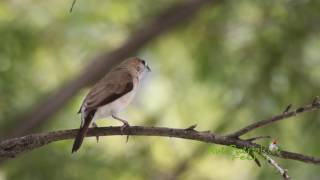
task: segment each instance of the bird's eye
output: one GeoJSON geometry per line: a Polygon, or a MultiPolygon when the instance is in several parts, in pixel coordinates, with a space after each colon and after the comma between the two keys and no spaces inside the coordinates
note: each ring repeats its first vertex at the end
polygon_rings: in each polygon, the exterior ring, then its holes
{"type": "Polygon", "coordinates": [[[145,61],[143,60],[141,60],[142,64],[145,65],[145,61]]]}

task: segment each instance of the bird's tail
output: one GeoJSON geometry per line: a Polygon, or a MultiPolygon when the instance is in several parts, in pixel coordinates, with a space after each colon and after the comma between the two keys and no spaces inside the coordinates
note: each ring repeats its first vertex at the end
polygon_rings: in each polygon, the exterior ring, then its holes
{"type": "Polygon", "coordinates": [[[91,120],[92,119],[88,119],[87,122],[86,120],[82,126],[81,125],[79,131],[75,139],[72,149],[72,153],[76,152],[80,147],[87,132],[88,131],[91,120]]]}

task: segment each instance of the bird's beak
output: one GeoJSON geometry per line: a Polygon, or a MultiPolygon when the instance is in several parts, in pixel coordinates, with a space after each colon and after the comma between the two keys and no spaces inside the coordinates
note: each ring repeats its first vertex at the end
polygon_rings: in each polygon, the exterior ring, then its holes
{"type": "Polygon", "coordinates": [[[149,66],[147,65],[146,64],[147,71],[150,72],[151,72],[151,70],[149,66]]]}

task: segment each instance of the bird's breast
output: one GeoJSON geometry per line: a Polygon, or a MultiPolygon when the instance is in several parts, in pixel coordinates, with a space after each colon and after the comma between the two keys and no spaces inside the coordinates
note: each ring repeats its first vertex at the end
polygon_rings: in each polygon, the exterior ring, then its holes
{"type": "Polygon", "coordinates": [[[117,113],[121,111],[126,107],[129,105],[129,104],[133,99],[136,93],[136,88],[134,88],[134,89],[121,97],[110,103],[105,105],[98,108],[94,116],[93,120],[96,121],[94,120],[105,118],[117,113]]]}
{"type": "Polygon", "coordinates": [[[118,99],[110,103],[111,109],[112,111],[116,113],[121,111],[122,110],[126,107],[127,107],[129,103],[133,100],[133,96],[134,97],[136,92],[134,88],[133,90],[128,93],[124,95],[118,99]]]}

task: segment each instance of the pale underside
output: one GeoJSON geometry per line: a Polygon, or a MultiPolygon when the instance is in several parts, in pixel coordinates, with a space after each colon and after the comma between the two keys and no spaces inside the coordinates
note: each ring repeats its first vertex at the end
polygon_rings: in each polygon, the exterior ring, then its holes
{"type": "Polygon", "coordinates": [[[94,122],[97,120],[105,118],[112,116],[112,115],[117,116],[117,113],[122,111],[122,110],[128,106],[128,105],[132,100],[135,95],[136,91],[136,88],[132,88],[134,89],[128,93],[124,95],[118,99],[110,103],[105,105],[98,108],[93,118],[92,122],[94,122]]]}

